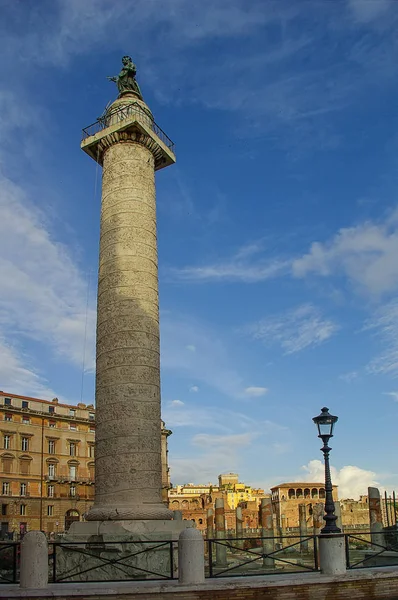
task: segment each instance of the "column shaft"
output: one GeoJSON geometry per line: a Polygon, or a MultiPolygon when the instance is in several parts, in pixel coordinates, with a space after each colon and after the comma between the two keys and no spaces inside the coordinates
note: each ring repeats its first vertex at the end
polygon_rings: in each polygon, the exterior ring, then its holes
{"type": "Polygon", "coordinates": [[[104,154],[103,165],[99,272],[98,284],[96,388],[96,483],[95,504],[88,516],[88,520],[125,519],[169,519],[173,514],[162,504],[160,391],[159,327],[156,218],[154,159],[149,149],[137,143],[123,141],[110,146],[104,154]]]}

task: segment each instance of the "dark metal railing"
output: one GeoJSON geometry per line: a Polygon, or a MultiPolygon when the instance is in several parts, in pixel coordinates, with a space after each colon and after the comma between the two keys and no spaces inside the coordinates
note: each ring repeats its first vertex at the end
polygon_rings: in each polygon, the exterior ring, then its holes
{"type": "Polygon", "coordinates": [[[265,575],[283,574],[302,572],[313,572],[319,570],[318,559],[318,549],[317,536],[300,537],[295,535],[287,537],[274,537],[270,538],[264,537],[239,537],[224,539],[206,539],[206,577],[212,578],[219,577],[265,575]],[[224,550],[220,561],[220,548],[224,550]]]}
{"type": "Polygon", "coordinates": [[[96,541],[89,542],[49,542],[49,580],[54,583],[115,581],[168,580],[175,578],[176,565],[174,560],[176,556],[175,547],[176,543],[171,540],[145,541],[96,541]],[[151,566],[156,564],[156,569],[151,566]]]}
{"type": "Polygon", "coordinates": [[[175,152],[175,145],[167,135],[155,122],[150,112],[148,111],[137,102],[132,103],[110,111],[98,118],[96,122],[82,129],[82,140],[94,135],[111,125],[134,116],[138,117],[138,120],[145,122],[169,149],[175,152]]]}
{"type": "Polygon", "coordinates": [[[346,569],[378,567],[398,565],[398,530],[393,532],[384,529],[379,532],[371,532],[351,534],[345,534],[346,569]]]}
{"type": "Polygon", "coordinates": [[[0,584],[13,583],[17,583],[19,579],[19,568],[20,546],[19,542],[0,542],[0,584]]]}

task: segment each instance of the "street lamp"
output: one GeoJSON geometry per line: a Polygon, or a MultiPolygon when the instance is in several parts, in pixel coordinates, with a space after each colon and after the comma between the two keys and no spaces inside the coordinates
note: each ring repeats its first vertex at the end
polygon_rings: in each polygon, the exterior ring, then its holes
{"type": "Polygon", "coordinates": [[[329,453],[331,449],[328,445],[329,440],[333,435],[333,428],[339,417],[330,414],[328,408],[325,407],[321,409],[321,414],[313,418],[314,423],[317,425],[318,431],[318,437],[322,439],[324,445],[321,449],[324,455],[325,471],[325,490],[326,494],[325,503],[325,514],[324,519],[326,523],[325,527],[321,531],[322,534],[341,533],[341,529],[337,527],[336,522],[337,517],[334,513],[335,509],[333,498],[333,490],[330,472],[329,457],[329,453]]]}

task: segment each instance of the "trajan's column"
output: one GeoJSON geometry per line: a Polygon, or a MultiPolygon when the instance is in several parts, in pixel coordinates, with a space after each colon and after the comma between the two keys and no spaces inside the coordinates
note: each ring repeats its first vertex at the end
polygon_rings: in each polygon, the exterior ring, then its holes
{"type": "Polygon", "coordinates": [[[155,123],[151,112],[144,101],[135,78],[136,68],[130,57],[125,56],[120,74],[109,79],[117,84],[119,95],[98,121],[83,131],[82,149],[103,167],[99,262],[96,352],[96,458],[95,504],[85,518],[90,521],[122,521],[169,520],[173,515],[161,501],[161,449],[158,278],[155,184],[155,171],[176,162],[172,142],[155,123]]]}

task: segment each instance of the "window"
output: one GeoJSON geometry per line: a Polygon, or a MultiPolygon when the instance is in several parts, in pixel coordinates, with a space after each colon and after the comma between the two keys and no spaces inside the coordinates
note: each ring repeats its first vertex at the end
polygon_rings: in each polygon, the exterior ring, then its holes
{"type": "Polygon", "coordinates": [[[28,409],[29,407],[29,403],[28,401],[24,401],[23,399],[22,404],[22,408],[24,409],[28,409]]]}
{"type": "Polygon", "coordinates": [[[26,506],[25,504],[21,504],[20,507],[20,514],[21,516],[25,516],[26,514],[26,506]]]}
{"type": "Polygon", "coordinates": [[[49,464],[48,467],[48,474],[49,478],[55,478],[55,464],[49,464]]]}
{"type": "Polygon", "coordinates": [[[20,486],[20,494],[21,496],[25,496],[27,492],[27,484],[25,483],[21,483],[20,486]]]}
{"type": "Polygon", "coordinates": [[[76,423],[70,423],[70,430],[76,431],[77,430],[77,426],[76,423]]]}
{"type": "Polygon", "coordinates": [[[4,515],[2,516],[7,515],[8,507],[8,505],[6,504],[2,504],[1,507],[1,514],[4,515]]]}
{"type": "Polygon", "coordinates": [[[4,403],[6,406],[10,406],[12,405],[11,398],[4,398],[4,403]]]}
{"type": "Polygon", "coordinates": [[[4,420],[10,422],[12,421],[12,415],[9,413],[5,413],[4,420]]]}
{"type": "Polygon", "coordinates": [[[49,421],[49,427],[54,428],[56,427],[56,422],[54,421],[49,421]]]}
{"type": "Polygon", "coordinates": [[[10,493],[10,483],[8,482],[3,482],[2,485],[2,494],[5,495],[9,495],[10,493]]]}
{"type": "Polygon", "coordinates": [[[12,457],[8,456],[3,456],[2,459],[2,469],[4,473],[11,473],[12,471],[13,460],[12,457]]]}
{"type": "Polygon", "coordinates": [[[53,440],[49,440],[48,443],[48,453],[51,454],[55,454],[55,441],[53,440]]]}
{"type": "Polygon", "coordinates": [[[27,437],[22,437],[21,443],[21,447],[22,451],[28,451],[29,449],[29,438],[27,437]]]}
{"type": "Polygon", "coordinates": [[[76,456],[76,443],[70,443],[69,450],[70,457],[71,456],[76,456]]]}
{"type": "Polygon", "coordinates": [[[48,505],[47,508],[47,516],[53,516],[54,514],[54,506],[52,505],[48,505]]]}
{"type": "Polygon", "coordinates": [[[92,425],[90,425],[89,430],[90,432],[95,433],[95,427],[92,425]]]}
{"type": "Polygon", "coordinates": [[[47,496],[52,498],[53,496],[54,498],[54,485],[48,485],[47,490],[47,496]]]}
{"type": "Polygon", "coordinates": [[[30,417],[25,415],[23,415],[22,418],[22,423],[25,424],[30,424],[30,417]]]}
{"type": "Polygon", "coordinates": [[[30,469],[30,465],[31,461],[27,459],[22,459],[20,462],[20,470],[21,474],[29,474],[30,469]]]}
{"type": "Polygon", "coordinates": [[[52,406],[47,407],[49,408],[49,412],[50,414],[54,414],[55,412],[55,408],[56,407],[52,406]]]}
{"type": "Polygon", "coordinates": [[[89,445],[88,448],[88,454],[90,458],[94,458],[95,454],[95,449],[94,445],[89,445]]]}
{"type": "Polygon", "coordinates": [[[70,465],[69,468],[69,477],[72,481],[75,480],[76,480],[76,470],[77,470],[76,466],[72,465],[70,465]]]}
{"type": "Polygon", "coordinates": [[[10,449],[11,445],[11,436],[9,435],[4,435],[3,441],[3,445],[4,449],[10,449]]]}
{"type": "Polygon", "coordinates": [[[76,410],[74,409],[69,409],[69,416],[74,417],[75,417],[76,413],[76,410]]]}
{"type": "Polygon", "coordinates": [[[71,497],[75,497],[76,495],[76,486],[72,485],[71,484],[70,491],[70,495],[71,497]]]}
{"type": "Polygon", "coordinates": [[[91,412],[89,414],[89,419],[90,421],[94,421],[95,419],[95,414],[91,412]]]}

